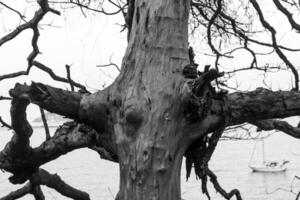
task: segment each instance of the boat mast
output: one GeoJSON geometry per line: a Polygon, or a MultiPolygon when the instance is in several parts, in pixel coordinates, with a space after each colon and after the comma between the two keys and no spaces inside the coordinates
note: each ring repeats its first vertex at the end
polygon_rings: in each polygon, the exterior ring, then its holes
{"type": "Polygon", "coordinates": [[[263,161],[263,165],[265,162],[265,151],[264,140],[262,140],[262,153],[263,161]]]}

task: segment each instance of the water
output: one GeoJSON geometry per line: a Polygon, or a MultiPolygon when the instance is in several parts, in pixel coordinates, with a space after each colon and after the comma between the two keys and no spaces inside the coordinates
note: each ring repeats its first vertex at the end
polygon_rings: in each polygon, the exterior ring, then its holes
{"type": "MultiPolygon", "coordinates": [[[[253,173],[248,167],[249,159],[254,145],[254,141],[221,141],[214,154],[210,165],[211,169],[215,172],[221,185],[228,191],[234,188],[240,189],[243,199],[248,200],[294,200],[296,196],[290,192],[284,190],[290,190],[290,185],[295,175],[300,175],[300,152],[299,141],[283,134],[278,133],[265,141],[267,159],[285,159],[290,160],[287,171],[282,173],[272,173],[268,174],[260,173],[253,173]],[[295,153],[299,153],[298,157],[295,153]]],[[[52,173],[57,173],[64,181],[77,188],[89,193],[92,199],[113,200],[118,190],[118,177],[119,179],[118,165],[100,159],[97,153],[87,149],[81,149],[60,157],[60,158],[41,167],[52,173]]],[[[183,164],[182,169],[182,198],[186,200],[192,200],[207,199],[202,195],[200,182],[196,180],[194,175],[186,183],[185,179],[185,167],[183,164]]],[[[13,190],[20,189],[21,185],[16,186],[9,183],[7,179],[9,174],[0,172],[0,196],[4,196],[13,190]]],[[[60,199],[62,200],[69,199],[62,196],[55,191],[46,187],[42,187],[47,200],[51,200],[60,199]]],[[[36,129],[31,141],[33,146],[37,146],[44,138],[44,129],[36,129]]],[[[0,148],[2,149],[11,136],[7,130],[1,128],[0,133],[0,148]]],[[[209,189],[212,199],[217,200],[224,199],[219,195],[215,191],[210,184],[209,189]]],[[[261,158],[261,150],[257,144],[257,150],[254,156],[254,161],[261,158]]],[[[294,181],[294,192],[300,191],[300,180],[294,181]]],[[[34,200],[31,196],[27,195],[23,200],[34,200]]]]}

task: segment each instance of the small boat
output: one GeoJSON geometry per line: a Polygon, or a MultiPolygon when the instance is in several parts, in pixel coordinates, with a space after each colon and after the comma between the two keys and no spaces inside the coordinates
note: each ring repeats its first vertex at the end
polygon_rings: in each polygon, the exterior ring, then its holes
{"type": "Polygon", "coordinates": [[[260,164],[251,164],[250,163],[249,168],[251,168],[253,172],[282,172],[287,170],[287,166],[285,165],[290,161],[280,161],[282,162],[274,161],[270,161],[260,164]]]}
{"type": "Polygon", "coordinates": [[[300,151],[298,151],[294,150],[293,152],[292,150],[292,154],[296,156],[300,156],[300,151]]]}
{"type": "Polygon", "coordinates": [[[275,173],[276,172],[283,172],[287,170],[287,168],[286,164],[290,162],[286,160],[280,161],[266,161],[265,158],[265,152],[264,148],[265,148],[263,139],[262,142],[262,156],[263,160],[262,163],[257,164],[253,164],[252,161],[256,147],[256,142],[250,159],[248,167],[249,166],[250,170],[251,168],[253,172],[265,172],[263,173],[271,172],[275,173]]]}

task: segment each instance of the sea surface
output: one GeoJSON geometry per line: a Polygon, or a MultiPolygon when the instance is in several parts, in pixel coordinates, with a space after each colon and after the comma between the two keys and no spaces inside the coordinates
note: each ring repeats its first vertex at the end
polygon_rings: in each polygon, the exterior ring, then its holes
{"type": "MultiPolygon", "coordinates": [[[[292,180],[296,175],[300,176],[300,140],[295,139],[281,133],[276,133],[265,141],[265,147],[266,157],[268,160],[277,159],[289,160],[288,169],[286,172],[276,173],[253,173],[248,167],[249,161],[254,148],[255,141],[221,141],[218,146],[214,154],[210,163],[210,167],[216,174],[221,185],[228,191],[234,188],[240,189],[242,196],[244,200],[294,200],[297,196],[292,192],[297,193],[300,191],[300,180],[292,180]]],[[[52,173],[57,173],[64,181],[77,188],[89,193],[92,200],[113,200],[118,190],[119,178],[119,172],[118,165],[100,159],[97,153],[87,149],[82,149],[71,152],[41,167],[52,173]]],[[[202,195],[200,182],[193,176],[186,183],[185,176],[185,167],[183,163],[182,168],[182,198],[185,200],[204,200],[207,198],[202,195]]],[[[4,173],[0,171],[0,197],[5,195],[12,191],[22,187],[22,185],[13,185],[8,182],[9,173],[4,173]]],[[[33,146],[38,146],[43,140],[45,136],[43,128],[36,128],[32,137],[31,142],[33,146]]],[[[68,198],[62,196],[55,191],[46,187],[42,187],[47,200],[64,200],[68,198]]],[[[11,138],[11,133],[5,129],[0,129],[0,149],[3,149],[6,143],[11,138]]],[[[254,151],[253,162],[259,162],[262,158],[262,145],[258,142],[254,151]]],[[[223,199],[210,185],[209,190],[213,200],[219,200],[223,199]]],[[[33,200],[32,196],[27,196],[20,199],[33,200]]]]}

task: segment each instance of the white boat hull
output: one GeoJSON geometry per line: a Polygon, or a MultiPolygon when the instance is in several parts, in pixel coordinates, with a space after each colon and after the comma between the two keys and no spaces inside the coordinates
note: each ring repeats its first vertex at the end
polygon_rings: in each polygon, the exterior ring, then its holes
{"type": "Polygon", "coordinates": [[[285,165],[279,166],[275,166],[259,165],[249,165],[249,166],[253,171],[254,172],[281,172],[286,171],[287,167],[285,165]]]}

